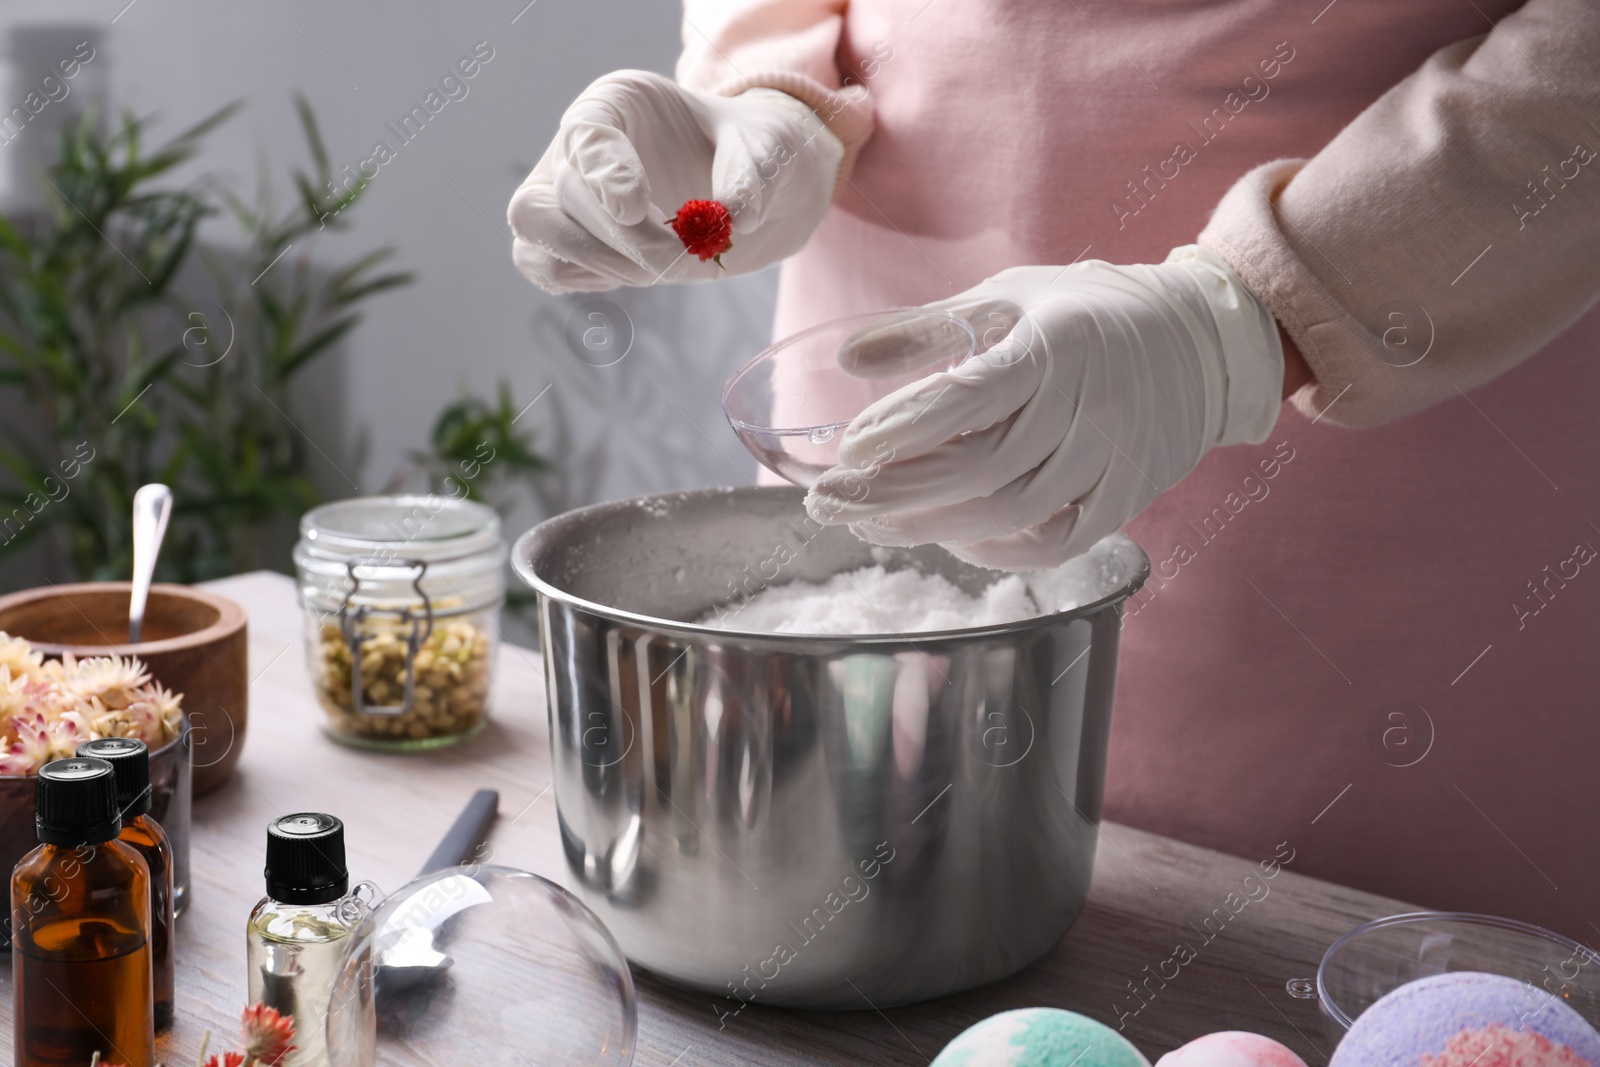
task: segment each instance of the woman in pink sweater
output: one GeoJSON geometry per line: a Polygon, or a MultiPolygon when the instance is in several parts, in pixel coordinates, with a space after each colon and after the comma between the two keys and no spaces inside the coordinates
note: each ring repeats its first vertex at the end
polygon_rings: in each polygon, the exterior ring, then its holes
{"type": "Polygon", "coordinates": [[[994,332],[1001,357],[968,374],[937,376],[917,395],[933,418],[892,403],[853,425],[844,448],[892,441],[897,456],[861,507],[832,515],[881,542],[939,541],[965,557],[1003,567],[1048,564],[1123,523],[1150,555],[1155,574],[1126,617],[1106,815],[1255,859],[1291,842],[1298,870],[1425,905],[1515,915],[1584,939],[1600,938],[1600,805],[1592,787],[1600,742],[1600,554],[1599,315],[1588,313],[1600,289],[1600,11],[1591,0],[1229,0],[1205,4],[1180,0],[688,0],[678,81],[624,71],[590,87],[510,207],[519,267],[553,292],[714,278],[723,268],[685,257],[666,220],[681,201],[711,195],[735,208],[729,273],[784,261],[775,334],[878,308],[940,301],[994,332]]]}

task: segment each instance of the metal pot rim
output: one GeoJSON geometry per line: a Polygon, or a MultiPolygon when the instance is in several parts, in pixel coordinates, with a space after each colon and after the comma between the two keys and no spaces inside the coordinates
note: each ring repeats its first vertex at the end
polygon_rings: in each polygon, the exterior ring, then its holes
{"type": "MultiPolygon", "coordinates": [[[[512,566],[519,578],[539,595],[613,621],[638,625],[660,632],[698,637],[719,636],[738,639],[741,643],[766,642],[780,646],[803,643],[832,642],[842,646],[879,645],[918,646],[932,642],[1011,634],[1088,616],[1134,595],[1146,583],[1151,570],[1148,556],[1137,543],[1123,533],[1112,534],[1137,550],[1142,561],[1136,573],[1115,591],[1088,604],[1015,622],[935,631],[851,635],[774,632],[709,626],[656,617],[596,603],[553,586],[534,571],[530,558],[532,544],[554,525],[573,522],[584,516],[636,507],[643,502],[670,499],[681,501],[742,492],[734,487],[716,487],[707,489],[663,492],[586,505],[549,518],[521,534],[510,551],[512,566]]],[[[755,487],[761,489],[792,490],[789,486],[755,487]]]]}

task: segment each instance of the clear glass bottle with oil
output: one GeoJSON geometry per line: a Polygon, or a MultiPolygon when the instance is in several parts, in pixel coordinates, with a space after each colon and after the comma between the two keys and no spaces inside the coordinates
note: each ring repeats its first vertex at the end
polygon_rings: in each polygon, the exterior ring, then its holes
{"type": "Polygon", "coordinates": [[[94,1057],[135,1067],[152,1067],[155,1060],[149,868],[137,850],[117,840],[121,829],[114,769],[104,760],[74,757],[49,763],[38,773],[36,827],[41,844],[16,864],[10,883],[13,922],[14,1058],[15,1067],[61,1067],[68,1064],[89,1064],[94,1057]]]}
{"type": "Polygon", "coordinates": [[[345,856],[343,823],[333,816],[320,813],[300,813],[279,818],[268,826],[266,897],[254,908],[248,922],[247,943],[249,999],[294,1017],[297,1051],[284,1061],[283,1067],[326,1067],[325,1018],[334,981],[351,932],[366,912],[366,905],[350,892],[345,856]]]}
{"type": "Polygon", "coordinates": [[[75,755],[101,759],[111,764],[116,774],[118,803],[122,824],[118,839],[138,851],[151,871],[151,949],[154,984],[154,1019],[157,1032],[167,1029],[173,1023],[175,1003],[174,852],[167,834],[151,816],[152,800],[149,752],[144,742],[131,738],[111,737],[86,742],[78,747],[75,755]]]}

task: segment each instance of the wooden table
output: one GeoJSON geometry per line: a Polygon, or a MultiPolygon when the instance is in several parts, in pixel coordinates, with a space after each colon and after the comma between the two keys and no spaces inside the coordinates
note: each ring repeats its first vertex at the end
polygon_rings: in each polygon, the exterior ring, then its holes
{"type": "MultiPolygon", "coordinates": [[[[1201,1034],[1224,1029],[1249,1029],[1283,1041],[1314,1066],[1328,1062],[1316,1005],[1286,996],[1285,981],[1310,976],[1330,940],[1358,922],[1414,908],[1293,873],[1292,862],[1268,882],[1260,880],[1256,863],[1107,823],[1088,905],[1072,930],[1045,959],[1010,980],[924,1005],[880,1011],[805,1013],[751,1006],[719,1031],[710,995],[685,992],[641,975],[637,1064],[641,1067],[740,1064],[925,1065],[959,1031],[993,1012],[1042,1004],[1077,1010],[1113,1025],[1123,1017],[1124,1033],[1152,1059],[1201,1034]],[[1180,942],[1195,952],[1181,967],[1171,960],[1180,942]],[[1135,1001],[1130,985],[1154,991],[1135,1001]]],[[[194,806],[192,907],[178,925],[178,1024],[158,1041],[158,1056],[171,1067],[192,1065],[206,1029],[229,1048],[245,998],[244,922],[262,892],[264,827],[276,815],[303,810],[328,810],[346,821],[351,875],[393,890],[410,878],[475,788],[490,787],[501,792],[501,816],[491,839],[494,861],[567,882],[551,793],[542,666],[536,652],[502,646],[488,729],[466,745],[426,757],[372,754],[343,747],[325,738],[305,667],[293,583],[279,574],[255,573],[213,583],[212,588],[243,603],[250,615],[251,706],[248,739],[236,776],[194,806]]],[[[12,1006],[9,969],[0,980],[0,1017],[9,1036],[12,1006]]]]}

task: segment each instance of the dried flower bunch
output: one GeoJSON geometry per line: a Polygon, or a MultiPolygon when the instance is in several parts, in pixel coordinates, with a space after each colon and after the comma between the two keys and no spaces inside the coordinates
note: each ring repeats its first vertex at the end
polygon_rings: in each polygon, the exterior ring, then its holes
{"type": "MultiPolygon", "coordinates": [[[[206,1056],[211,1032],[206,1032],[198,1059],[198,1067],[277,1067],[298,1048],[293,1043],[296,1031],[293,1018],[261,1003],[249,1005],[242,1013],[241,1028],[244,1050],[206,1056]]],[[[123,1065],[102,1060],[97,1053],[88,1067],[121,1067],[123,1065]]]]}
{"type": "Polygon", "coordinates": [[[82,742],[108,737],[124,737],[140,739],[154,752],[177,737],[182,725],[181,698],[154,681],[140,659],[112,656],[77,659],[69,653],[61,660],[47,660],[25,640],[0,632],[0,775],[30,775],[54,759],[71,757],[82,742]]]}

